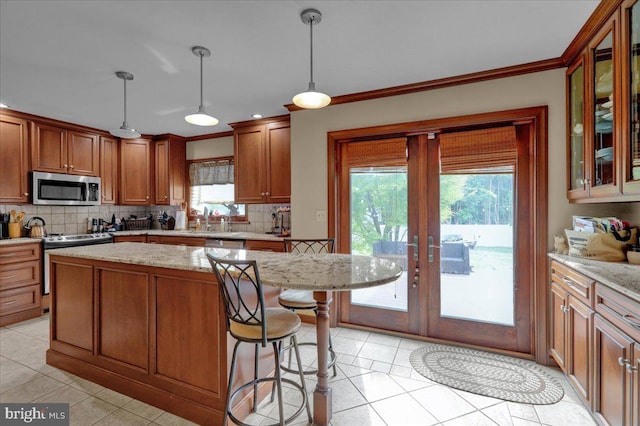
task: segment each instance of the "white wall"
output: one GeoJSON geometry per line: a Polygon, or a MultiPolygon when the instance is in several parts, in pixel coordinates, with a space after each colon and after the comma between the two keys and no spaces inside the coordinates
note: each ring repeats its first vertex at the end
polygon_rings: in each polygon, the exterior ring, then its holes
{"type": "Polygon", "coordinates": [[[464,115],[544,105],[548,105],[549,179],[549,249],[553,248],[553,236],[571,225],[571,215],[620,215],[625,212],[638,214],[638,207],[612,204],[602,205],[570,205],[566,198],[565,69],[558,69],[543,72],[398,96],[332,106],[323,109],[298,111],[291,114],[292,210],[292,226],[295,237],[323,237],[327,235],[327,221],[316,221],[316,211],[327,211],[327,133],[333,131],[464,115]]]}
{"type": "Polygon", "coordinates": [[[186,147],[186,156],[187,160],[229,156],[233,156],[233,137],[231,136],[218,138],[187,142],[186,147]]]}

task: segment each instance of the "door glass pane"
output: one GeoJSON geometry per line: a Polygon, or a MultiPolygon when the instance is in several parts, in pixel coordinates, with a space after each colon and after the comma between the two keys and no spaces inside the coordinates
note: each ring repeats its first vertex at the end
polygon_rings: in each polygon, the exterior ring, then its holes
{"type": "Polygon", "coordinates": [[[584,176],[584,156],[583,121],[584,86],[584,77],[583,66],[579,65],[569,77],[570,93],[570,127],[571,131],[570,142],[570,156],[571,160],[570,167],[570,189],[582,189],[584,186],[583,182],[584,176]]]}
{"type": "Polygon", "coordinates": [[[365,168],[353,168],[350,172],[351,214],[351,254],[371,255],[392,260],[402,267],[404,272],[396,282],[351,292],[351,303],[354,304],[394,310],[407,311],[407,195],[407,167],[367,167],[365,168]]]}
{"type": "Polygon", "coordinates": [[[514,326],[514,276],[513,223],[514,201],[513,196],[514,174],[484,171],[480,173],[441,175],[440,200],[441,240],[440,246],[441,290],[441,317],[447,317],[514,326]]]}
{"type": "Polygon", "coordinates": [[[594,159],[594,165],[592,186],[597,186],[614,183],[614,142],[612,130],[614,118],[613,99],[614,75],[613,70],[612,35],[610,32],[600,43],[593,52],[595,59],[594,65],[595,91],[595,106],[594,159]]]}
{"type": "Polygon", "coordinates": [[[628,163],[628,170],[632,171],[626,176],[632,180],[640,180],[640,80],[640,2],[637,2],[631,9],[629,13],[630,43],[630,61],[631,73],[630,78],[631,102],[630,109],[631,113],[630,134],[630,145],[628,163]]]}

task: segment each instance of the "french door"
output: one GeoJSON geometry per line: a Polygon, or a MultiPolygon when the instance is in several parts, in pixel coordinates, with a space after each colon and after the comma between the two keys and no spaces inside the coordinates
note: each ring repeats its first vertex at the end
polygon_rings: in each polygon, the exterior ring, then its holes
{"type": "Polygon", "coordinates": [[[338,178],[340,219],[339,241],[340,251],[377,256],[393,260],[403,268],[403,274],[397,282],[339,295],[339,322],[500,349],[531,353],[530,318],[531,314],[529,269],[519,266],[530,254],[528,226],[518,226],[519,221],[526,221],[528,169],[525,161],[518,161],[518,155],[527,155],[526,149],[517,150],[515,127],[446,134],[425,134],[400,138],[348,142],[341,144],[338,178]]]}

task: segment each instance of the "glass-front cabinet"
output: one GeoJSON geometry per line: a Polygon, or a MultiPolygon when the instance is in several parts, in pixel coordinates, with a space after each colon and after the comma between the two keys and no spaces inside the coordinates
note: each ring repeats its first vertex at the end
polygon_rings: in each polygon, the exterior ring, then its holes
{"type": "Polygon", "coordinates": [[[585,95],[584,76],[584,62],[583,58],[567,71],[568,105],[568,110],[569,124],[568,128],[569,154],[569,160],[568,169],[569,177],[568,181],[569,185],[569,198],[582,198],[586,197],[585,168],[584,111],[585,107],[584,102],[585,95]]]}
{"type": "Polygon", "coordinates": [[[567,71],[567,144],[568,152],[567,179],[568,199],[573,202],[593,202],[640,201],[640,0],[623,0],[604,24],[586,44],[581,54],[575,58],[567,71]]]}
{"type": "Polygon", "coordinates": [[[628,0],[622,4],[623,14],[623,36],[622,51],[623,59],[622,63],[624,72],[623,79],[623,102],[625,106],[623,117],[623,145],[622,149],[623,153],[622,175],[623,181],[623,195],[640,194],[640,0],[628,0]]]}

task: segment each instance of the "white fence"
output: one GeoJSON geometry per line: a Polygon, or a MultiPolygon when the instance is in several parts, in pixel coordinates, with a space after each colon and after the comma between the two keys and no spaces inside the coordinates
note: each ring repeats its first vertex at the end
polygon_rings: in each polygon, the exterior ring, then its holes
{"type": "Polygon", "coordinates": [[[444,239],[446,235],[451,234],[462,235],[463,240],[468,241],[477,241],[477,246],[496,247],[513,247],[513,227],[510,225],[455,225],[443,224],[441,227],[441,238],[444,239]]]}

